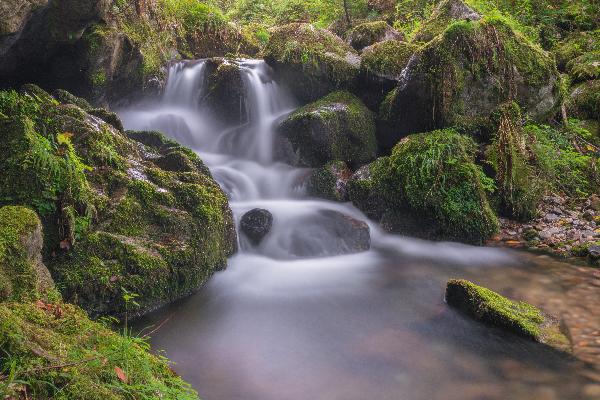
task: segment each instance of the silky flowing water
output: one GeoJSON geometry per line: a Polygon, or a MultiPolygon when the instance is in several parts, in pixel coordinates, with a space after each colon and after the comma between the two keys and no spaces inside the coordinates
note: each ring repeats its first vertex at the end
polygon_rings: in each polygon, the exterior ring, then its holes
{"type": "Polygon", "coordinates": [[[214,119],[203,104],[206,61],[173,64],[163,96],[120,111],[126,129],[159,130],[197,151],[229,197],[237,222],[245,212],[257,207],[268,209],[275,217],[272,230],[259,247],[254,247],[240,234],[239,253],[230,259],[227,270],[217,273],[204,288],[191,297],[156,312],[137,322],[140,331],[161,327],[152,334],[152,347],[165,351],[176,371],[194,386],[204,400],[294,400],[315,399],[334,400],[537,399],[600,399],[594,342],[600,328],[598,309],[588,309],[600,305],[599,290],[585,290],[596,277],[592,270],[565,264],[546,257],[500,249],[428,242],[386,234],[350,204],[334,203],[306,197],[303,182],[309,171],[274,162],[274,126],[278,120],[299,106],[280,84],[274,81],[267,65],[263,61],[238,60],[246,89],[247,122],[238,127],[214,119]],[[452,277],[469,279],[512,297],[530,301],[563,317],[576,342],[575,357],[560,354],[546,347],[470,320],[444,303],[445,282],[452,277]],[[324,210],[337,211],[370,224],[371,250],[356,254],[336,256],[337,250],[349,247],[324,210]]]}

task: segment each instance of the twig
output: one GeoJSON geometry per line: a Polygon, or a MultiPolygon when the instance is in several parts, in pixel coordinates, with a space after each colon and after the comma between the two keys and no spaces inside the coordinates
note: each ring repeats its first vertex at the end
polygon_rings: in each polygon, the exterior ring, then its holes
{"type": "Polygon", "coordinates": [[[159,330],[168,322],[172,319],[173,315],[172,313],[169,317],[168,317],[157,326],[151,331],[147,333],[140,337],[143,339],[148,337],[155,333],[159,330]]]}

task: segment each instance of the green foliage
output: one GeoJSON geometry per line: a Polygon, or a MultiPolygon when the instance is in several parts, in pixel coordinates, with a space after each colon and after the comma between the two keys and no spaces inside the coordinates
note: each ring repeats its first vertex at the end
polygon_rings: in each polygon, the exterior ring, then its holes
{"type": "Polygon", "coordinates": [[[65,304],[33,304],[1,303],[0,311],[0,376],[7,374],[9,379],[0,379],[0,396],[19,397],[26,390],[28,397],[38,399],[80,399],[84,400],[155,399],[159,398],[185,400],[199,399],[192,389],[170,370],[168,361],[164,357],[150,354],[150,346],[144,338],[120,336],[101,324],[90,320],[82,310],[74,306],[65,304]]]}
{"type": "Polygon", "coordinates": [[[585,197],[598,191],[600,187],[599,166],[597,155],[589,154],[582,154],[574,145],[580,137],[572,124],[568,130],[556,129],[546,125],[527,124],[524,128],[530,142],[536,164],[540,171],[542,177],[553,189],[571,196],[585,197]]]}
{"type": "Polygon", "coordinates": [[[493,183],[474,162],[477,148],[473,140],[451,129],[447,129],[422,134],[412,135],[400,142],[393,150],[390,160],[390,170],[382,172],[388,176],[388,193],[392,194],[397,203],[407,203],[414,211],[433,217],[445,237],[470,242],[481,243],[498,229],[498,222],[487,201],[486,194],[494,189],[493,183]]]}
{"type": "Polygon", "coordinates": [[[531,164],[529,159],[528,138],[522,131],[522,118],[520,109],[516,103],[510,102],[501,106],[497,112],[492,116],[497,126],[497,131],[487,152],[487,157],[494,169],[498,189],[496,194],[499,201],[498,207],[502,213],[511,217],[522,220],[528,220],[534,217],[539,203],[545,190],[545,181],[531,164]]]}

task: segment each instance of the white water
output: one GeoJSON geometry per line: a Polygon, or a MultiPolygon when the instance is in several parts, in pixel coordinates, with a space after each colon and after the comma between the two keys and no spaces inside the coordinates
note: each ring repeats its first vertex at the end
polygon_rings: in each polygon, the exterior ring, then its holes
{"type": "MultiPolygon", "coordinates": [[[[277,260],[283,265],[285,259],[296,259],[294,250],[299,247],[313,248],[315,257],[330,254],[327,247],[334,242],[339,246],[344,240],[320,225],[323,210],[334,210],[368,223],[371,233],[372,251],[368,252],[375,263],[377,252],[383,250],[432,257],[453,258],[457,261],[484,256],[489,263],[510,258],[506,253],[496,250],[469,247],[450,243],[436,244],[384,234],[377,225],[371,222],[358,210],[350,204],[342,204],[307,198],[303,184],[311,170],[296,168],[274,161],[274,135],[277,121],[295,109],[298,105],[285,89],[272,79],[272,72],[262,60],[238,60],[247,92],[246,104],[249,111],[248,123],[242,126],[227,126],[227,121],[215,121],[201,104],[206,91],[204,85],[205,61],[183,62],[170,66],[165,92],[159,102],[141,108],[125,110],[120,113],[127,130],[159,130],[197,151],[210,169],[214,177],[228,195],[234,214],[238,220],[246,212],[254,208],[267,208],[274,216],[273,229],[258,248],[252,248],[240,233],[241,252],[232,263],[249,262],[245,257],[250,253],[277,260]]],[[[341,257],[327,260],[328,265],[339,262],[346,267],[353,257],[341,257]]],[[[362,256],[359,264],[368,263],[369,257],[362,256]]],[[[316,261],[309,259],[303,263],[310,265],[316,261]]]]}
{"type": "Polygon", "coordinates": [[[371,399],[443,400],[486,399],[536,399],[539,382],[549,375],[555,378],[549,390],[570,395],[583,386],[571,374],[573,370],[564,359],[535,344],[490,330],[453,312],[443,304],[444,282],[451,277],[464,277],[499,290],[512,290],[516,284],[525,292],[540,290],[536,271],[523,272],[515,254],[500,249],[480,248],[451,243],[433,243],[384,233],[351,204],[334,203],[306,197],[303,182],[310,171],[275,162],[273,147],[276,121],[299,106],[272,77],[271,71],[262,61],[239,61],[247,91],[248,124],[228,127],[227,121],[215,121],[203,106],[205,62],[178,63],[170,68],[167,86],[161,99],[120,112],[127,129],[161,131],[198,152],[230,199],[236,220],[253,208],[265,208],[275,216],[271,233],[255,248],[239,233],[240,251],[230,259],[227,271],[217,274],[201,292],[182,303],[158,312],[140,323],[169,321],[152,339],[176,364],[176,370],[198,389],[206,400],[236,399],[253,400],[299,400],[304,398],[358,400],[371,399]],[[363,253],[331,256],[333,249],[346,248],[343,237],[324,220],[323,210],[334,210],[369,224],[372,249],[363,253]],[[524,379],[507,379],[500,365],[507,365],[524,379]],[[571,381],[570,385],[561,385],[559,376],[571,381]]]}

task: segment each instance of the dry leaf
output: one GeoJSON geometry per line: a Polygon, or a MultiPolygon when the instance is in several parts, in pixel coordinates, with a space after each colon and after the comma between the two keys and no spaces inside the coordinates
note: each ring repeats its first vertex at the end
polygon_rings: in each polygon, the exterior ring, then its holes
{"type": "Polygon", "coordinates": [[[128,380],[127,377],[122,369],[116,366],[114,368],[116,374],[120,381],[124,382],[122,383],[127,383],[128,380]]]}

